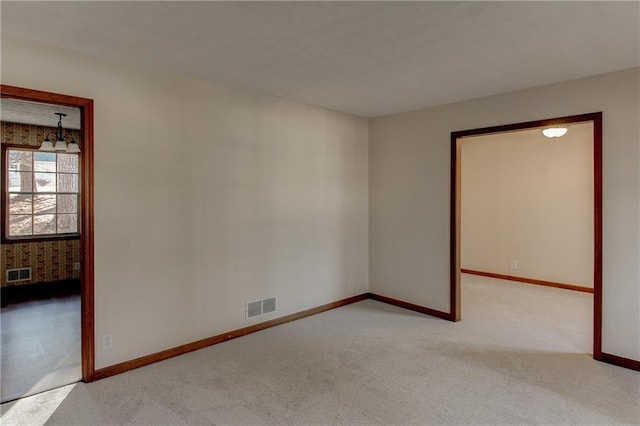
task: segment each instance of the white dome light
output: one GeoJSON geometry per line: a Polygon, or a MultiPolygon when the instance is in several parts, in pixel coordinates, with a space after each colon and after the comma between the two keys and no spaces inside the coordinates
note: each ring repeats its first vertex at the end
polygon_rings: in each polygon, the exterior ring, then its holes
{"type": "Polygon", "coordinates": [[[567,133],[568,129],[565,127],[554,127],[552,128],[546,128],[542,130],[542,132],[546,137],[551,138],[557,138],[563,136],[567,133]]]}

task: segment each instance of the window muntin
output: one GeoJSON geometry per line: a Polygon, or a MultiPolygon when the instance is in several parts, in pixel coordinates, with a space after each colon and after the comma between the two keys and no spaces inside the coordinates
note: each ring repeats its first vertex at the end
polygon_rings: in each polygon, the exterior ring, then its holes
{"type": "Polygon", "coordinates": [[[6,200],[5,235],[6,239],[48,238],[65,237],[79,234],[79,154],[47,152],[21,148],[6,148],[6,200]]]}

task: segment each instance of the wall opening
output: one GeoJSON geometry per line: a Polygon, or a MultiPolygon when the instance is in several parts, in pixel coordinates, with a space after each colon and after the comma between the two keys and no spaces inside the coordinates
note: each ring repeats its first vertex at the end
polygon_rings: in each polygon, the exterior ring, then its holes
{"type": "MultiPolygon", "coordinates": [[[[588,114],[456,132],[451,135],[452,160],[451,191],[451,300],[450,309],[452,320],[461,320],[461,272],[474,273],[482,275],[584,291],[593,293],[593,357],[601,359],[602,229],[602,154],[601,113],[588,114]],[[583,209],[591,210],[580,219],[575,227],[583,230],[586,222],[590,222],[591,233],[585,236],[583,232],[573,234],[579,241],[559,238],[554,244],[569,246],[588,242],[588,249],[575,250],[575,256],[567,257],[566,265],[553,264],[562,260],[554,258],[551,249],[540,255],[546,240],[542,237],[536,246],[535,241],[517,245],[519,237],[527,236],[525,232],[515,235],[494,236],[498,257],[490,259],[482,254],[473,255],[468,251],[464,254],[465,264],[462,263],[463,256],[461,235],[465,228],[471,232],[475,244],[487,239],[492,227],[490,222],[496,222],[495,226],[510,226],[502,217],[484,217],[488,224],[484,229],[466,218],[464,228],[462,220],[462,172],[463,141],[478,141],[483,137],[494,136],[498,144],[517,134],[526,137],[528,129],[540,132],[541,128],[560,124],[573,126],[576,133],[591,136],[587,142],[592,142],[589,159],[592,163],[590,189],[591,193],[575,195],[583,209]],[[590,267],[584,270],[585,259],[592,260],[590,267]],[[527,260],[523,265],[518,257],[524,256],[527,260]],[[513,250],[521,250],[523,254],[515,255],[513,250]]],[[[513,193],[517,188],[518,182],[504,181],[498,191],[511,191],[515,202],[526,203],[532,200],[526,200],[513,193]]],[[[535,167],[534,155],[547,155],[543,153],[525,152],[521,154],[530,156],[528,163],[514,164],[493,164],[495,168],[521,167],[525,164],[535,167]]],[[[540,222],[546,221],[548,226],[562,226],[564,222],[547,214],[537,216],[534,220],[540,222]]],[[[510,208],[521,209],[528,206],[514,206],[502,199],[502,206],[507,212],[510,208]]],[[[545,177],[545,170],[532,170],[540,174],[540,179],[552,178],[559,179],[559,175],[545,177]]],[[[482,200],[473,200],[470,204],[481,205],[482,200]]],[[[569,145],[554,147],[558,149],[571,149],[569,145]]],[[[546,208],[537,204],[532,210],[546,208]]],[[[571,213],[557,211],[558,216],[571,213]]],[[[482,214],[487,215],[490,210],[484,210],[482,214]]],[[[585,168],[584,159],[580,167],[585,168]]],[[[576,209],[574,205],[566,209],[576,209]]],[[[549,210],[554,206],[545,206],[549,210]]],[[[522,226],[534,226],[530,223],[522,226]]],[[[496,178],[489,176],[489,180],[496,178]]]]}
{"type": "MultiPolygon", "coordinates": [[[[81,354],[81,375],[84,382],[94,381],[95,362],[94,355],[94,242],[93,153],[94,142],[93,137],[94,120],[93,115],[93,100],[74,96],[29,89],[6,85],[0,85],[0,94],[2,98],[66,107],[77,108],[80,114],[80,128],[79,135],[81,150],[80,156],[79,195],[80,224],[79,228],[79,259],[71,266],[74,271],[79,270],[79,278],[81,310],[80,314],[81,354]]],[[[3,209],[7,207],[3,203],[3,209]]]]}

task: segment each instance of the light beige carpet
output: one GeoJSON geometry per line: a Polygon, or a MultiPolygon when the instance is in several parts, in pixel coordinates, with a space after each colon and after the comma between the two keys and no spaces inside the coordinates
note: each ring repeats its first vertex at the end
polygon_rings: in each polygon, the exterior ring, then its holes
{"type": "Polygon", "coordinates": [[[315,424],[636,424],[640,423],[640,376],[637,372],[594,361],[589,355],[591,343],[591,295],[582,293],[476,277],[464,276],[463,321],[455,324],[368,300],[254,334],[90,384],[81,384],[2,405],[2,424],[94,425],[99,424],[193,424],[290,424],[294,425],[315,424]]]}
{"type": "Polygon", "coordinates": [[[6,401],[37,393],[67,384],[76,382],[81,379],[81,336],[80,295],[74,295],[10,304],[1,309],[0,318],[0,400],[6,401]]]}

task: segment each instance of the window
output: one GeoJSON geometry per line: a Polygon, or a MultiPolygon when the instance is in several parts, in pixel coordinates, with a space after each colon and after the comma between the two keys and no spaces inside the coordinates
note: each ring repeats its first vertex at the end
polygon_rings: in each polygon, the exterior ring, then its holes
{"type": "Polygon", "coordinates": [[[42,152],[34,149],[9,147],[5,151],[6,170],[5,185],[6,206],[4,219],[5,238],[12,240],[43,238],[51,239],[62,237],[77,236],[79,232],[79,158],[77,154],[42,152]]]}

